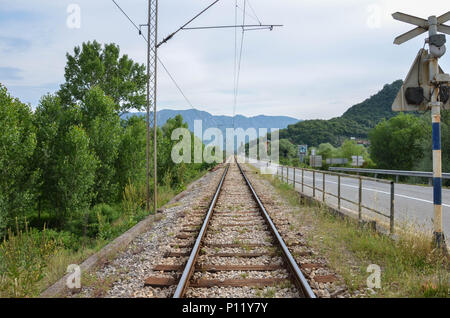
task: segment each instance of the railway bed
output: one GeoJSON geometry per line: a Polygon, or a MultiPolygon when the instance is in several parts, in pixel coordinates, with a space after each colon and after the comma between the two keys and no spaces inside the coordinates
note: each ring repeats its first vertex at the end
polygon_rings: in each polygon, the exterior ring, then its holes
{"type": "MultiPolygon", "coordinates": [[[[176,297],[235,297],[239,295],[275,297],[316,298],[301,269],[318,267],[320,264],[304,263],[300,268],[289,250],[303,244],[299,242],[285,243],[242,168],[236,161],[232,161],[223,167],[223,175],[209,204],[188,212],[180,219],[181,229],[174,238],[163,258],[152,268],[153,274],[145,279],[144,284],[158,290],[165,290],[164,294],[176,297]]],[[[304,256],[308,256],[310,252],[304,251],[304,256]]],[[[301,251],[295,255],[301,255],[301,251]]]]}

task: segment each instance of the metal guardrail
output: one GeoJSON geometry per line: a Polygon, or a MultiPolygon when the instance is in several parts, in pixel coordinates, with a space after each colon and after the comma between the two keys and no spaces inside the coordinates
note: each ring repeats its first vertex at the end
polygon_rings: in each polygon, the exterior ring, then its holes
{"type": "Polygon", "coordinates": [[[316,198],[316,191],[322,192],[322,202],[326,203],[326,194],[338,199],[338,209],[341,210],[341,200],[356,205],[358,208],[358,219],[362,221],[362,212],[364,208],[383,217],[389,218],[390,229],[389,227],[390,234],[394,234],[394,215],[395,209],[394,205],[395,191],[395,184],[393,181],[368,177],[364,176],[354,175],[318,170],[303,168],[285,166],[279,165],[277,169],[277,175],[281,177],[281,181],[288,183],[288,185],[291,180],[294,187],[299,184],[301,185],[301,192],[304,192],[305,187],[312,189],[313,197],[316,198]],[[362,204],[362,197],[363,181],[369,181],[387,184],[390,184],[390,202],[389,215],[382,213],[382,212],[362,204]],[[341,177],[357,179],[359,184],[358,189],[358,202],[353,201],[341,196],[341,177]],[[326,191],[326,175],[335,176],[338,178],[337,185],[338,186],[337,195],[326,191]],[[304,182],[304,175],[305,171],[312,172],[313,176],[313,182],[312,187],[304,182]],[[323,175],[322,180],[322,189],[317,187],[316,186],[316,175],[323,175]],[[296,180],[296,172],[301,170],[301,181],[296,180]],[[293,170],[293,179],[289,179],[289,169],[293,170]],[[281,167],[281,175],[278,173],[281,167]]]}
{"type": "MultiPolygon", "coordinates": [[[[329,167],[329,171],[341,171],[345,172],[364,173],[374,174],[375,178],[379,175],[396,175],[396,182],[398,182],[398,176],[422,177],[427,178],[433,178],[433,172],[416,171],[394,170],[373,169],[357,168],[333,167],[329,167]]],[[[450,173],[442,173],[442,179],[450,179],[450,173]]]]}

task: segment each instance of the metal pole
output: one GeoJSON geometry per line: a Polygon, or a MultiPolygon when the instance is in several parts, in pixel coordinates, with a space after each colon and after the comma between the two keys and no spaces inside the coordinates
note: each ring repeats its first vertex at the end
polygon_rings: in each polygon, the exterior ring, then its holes
{"type": "Polygon", "coordinates": [[[340,183],[341,178],[339,174],[338,176],[338,208],[340,211],[341,205],[341,181],[340,183]]]}
{"type": "MultiPolygon", "coordinates": [[[[433,190],[434,218],[434,241],[437,247],[446,249],[445,239],[442,227],[442,174],[441,151],[441,139],[440,116],[440,109],[441,103],[438,101],[439,89],[436,85],[431,95],[431,99],[430,103],[431,107],[432,125],[433,164],[433,190]]],[[[432,56],[429,65],[430,80],[433,81],[439,72],[438,58],[432,56]]],[[[436,35],[437,33],[437,20],[436,16],[431,16],[428,18],[429,26],[429,36],[436,35]]]]}
{"type": "Polygon", "coordinates": [[[294,166],[293,170],[294,168],[293,175],[293,185],[295,191],[296,183],[296,178],[295,173],[296,175],[296,170],[294,166]]]}
{"type": "Polygon", "coordinates": [[[391,181],[390,198],[390,234],[393,234],[394,232],[394,201],[395,197],[394,188],[395,183],[391,181]]]}
{"type": "Polygon", "coordinates": [[[315,198],[315,187],[316,189],[315,184],[315,172],[313,169],[313,198],[315,198]]]}
{"type": "Polygon", "coordinates": [[[359,178],[359,193],[358,210],[358,219],[361,220],[362,218],[362,180],[360,176],[359,178]]]}
{"type": "Polygon", "coordinates": [[[304,168],[302,168],[302,179],[301,177],[302,181],[302,185],[301,190],[302,188],[302,194],[304,191],[304,168]]]}
{"type": "Polygon", "coordinates": [[[287,166],[287,177],[286,182],[289,186],[289,166],[287,166]]]}
{"type": "Polygon", "coordinates": [[[155,8],[154,9],[154,22],[155,20],[154,29],[154,43],[153,47],[154,51],[154,93],[153,100],[154,122],[154,151],[153,155],[154,163],[154,213],[158,212],[157,211],[157,202],[158,192],[157,183],[158,179],[157,172],[157,58],[158,28],[158,0],[153,0],[155,8]]]}
{"type": "Polygon", "coordinates": [[[147,86],[147,105],[146,109],[147,117],[147,129],[146,152],[146,171],[147,187],[146,206],[147,212],[150,212],[150,109],[153,109],[153,146],[154,190],[153,205],[154,213],[156,213],[157,207],[157,109],[156,105],[157,85],[157,37],[158,15],[158,0],[148,0],[148,32],[147,61],[147,75],[148,79],[147,86]]]}
{"type": "Polygon", "coordinates": [[[325,202],[325,176],[326,176],[324,172],[323,175],[323,181],[322,188],[323,186],[322,191],[323,189],[322,193],[323,191],[322,201],[325,202]]]}
{"type": "MultiPolygon", "coordinates": [[[[147,47],[147,90],[146,113],[146,208],[147,212],[150,212],[150,152],[150,94],[150,53],[151,49],[150,40],[148,40],[147,47]]],[[[151,12],[151,0],[148,0],[148,39],[150,39],[150,34],[151,12]]]]}
{"type": "MultiPolygon", "coordinates": [[[[432,110],[431,114],[432,118],[433,154],[433,190],[434,218],[434,240],[438,248],[445,247],[445,239],[444,234],[442,228],[442,174],[441,151],[441,140],[440,117],[440,104],[432,104],[432,110]]],[[[431,99],[435,99],[436,92],[431,99]]]]}
{"type": "Polygon", "coordinates": [[[284,166],[281,166],[281,182],[284,182],[284,166]]]}

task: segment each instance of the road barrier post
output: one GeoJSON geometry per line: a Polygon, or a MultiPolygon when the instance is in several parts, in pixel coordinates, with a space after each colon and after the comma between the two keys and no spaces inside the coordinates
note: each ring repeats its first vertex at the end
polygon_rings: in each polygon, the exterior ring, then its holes
{"type": "Polygon", "coordinates": [[[323,193],[322,197],[322,201],[325,202],[325,175],[326,177],[325,172],[323,172],[323,181],[322,188],[323,192],[322,190],[323,193]]]}
{"type": "Polygon", "coordinates": [[[304,191],[304,168],[302,168],[302,186],[301,184],[302,194],[304,191]]]}
{"type": "Polygon", "coordinates": [[[294,168],[293,175],[293,185],[295,191],[296,183],[296,169],[294,166],[293,170],[294,168]]]}
{"type": "Polygon", "coordinates": [[[394,182],[391,182],[390,197],[390,234],[392,235],[394,232],[394,203],[395,197],[394,186],[395,186],[394,182]]]}
{"type": "Polygon", "coordinates": [[[313,198],[315,198],[315,189],[316,191],[315,182],[315,170],[313,170],[313,198]]]}
{"type": "Polygon", "coordinates": [[[338,175],[338,208],[340,211],[341,207],[341,184],[340,179],[341,181],[341,177],[342,176],[338,175]]]}
{"type": "Polygon", "coordinates": [[[286,182],[288,186],[289,184],[289,166],[285,167],[287,168],[287,173],[286,182]]]}
{"type": "Polygon", "coordinates": [[[359,192],[358,209],[358,218],[361,222],[362,216],[362,179],[363,178],[359,177],[359,192]]]}

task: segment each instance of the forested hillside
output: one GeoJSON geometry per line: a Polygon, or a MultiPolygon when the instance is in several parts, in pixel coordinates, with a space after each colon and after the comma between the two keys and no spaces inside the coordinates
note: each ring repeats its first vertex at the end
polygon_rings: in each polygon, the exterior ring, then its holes
{"type": "MultiPolygon", "coordinates": [[[[253,128],[257,130],[260,128],[273,129],[280,129],[288,127],[288,125],[297,123],[299,120],[295,118],[286,116],[267,116],[263,115],[248,117],[241,115],[231,116],[217,115],[213,115],[207,112],[195,109],[181,110],[175,110],[165,109],[157,112],[157,116],[158,126],[164,125],[170,118],[173,118],[178,115],[181,115],[191,131],[194,132],[194,120],[201,120],[203,132],[209,128],[219,128],[225,138],[226,134],[226,129],[235,127],[244,129],[253,128]]],[[[127,113],[121,116],[123,118],[128,118],[132,116],[137,116],[141,117],[146,116],[146,113],[140,112],[136,112],[134,113],[127,113]]],[[[222,146],[222,150],[226,147],[224,137],[224,143],[222,146]]]]}
{"type": "Polygon", "coordinates": [[[335,146],[339,146],[344,140],[353,137],[367,139],[369,131],[373,128],[383,119],[390,119],[397,114],[391,111],[392,103],[396,95],[402,84],[402,80],[398,80],[390,84],[386,84],[381,91],[362,102],[349,108],[342,116],[327,120],[307,120],[288,126],[288,128],[280,130],[280,139],[285,138],[295,144],[306,144],[312,146],[317,146],[322,143],[330,143],[335,146]]]}

